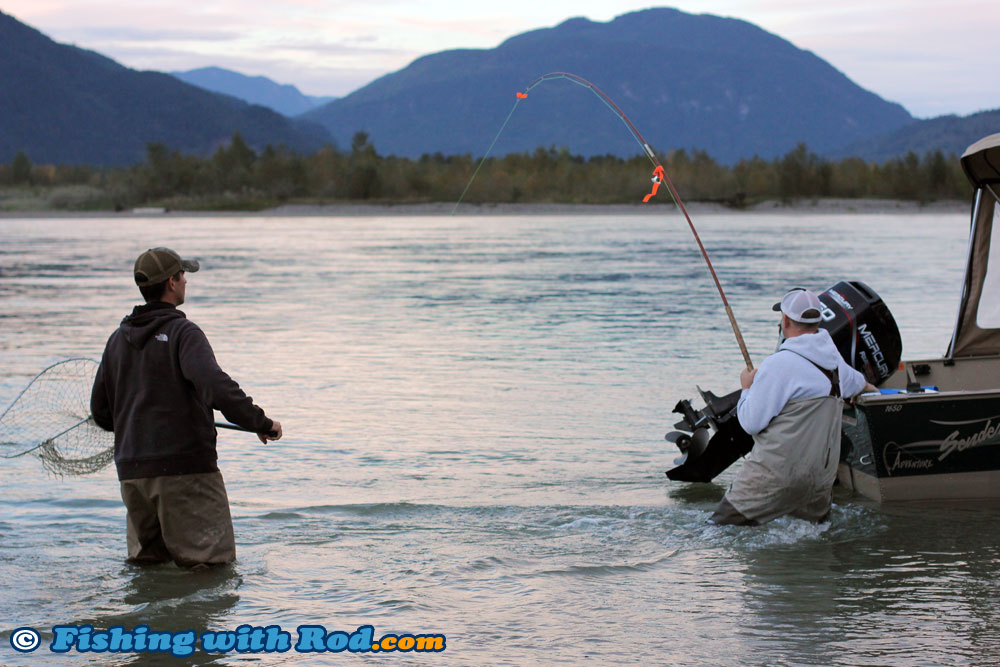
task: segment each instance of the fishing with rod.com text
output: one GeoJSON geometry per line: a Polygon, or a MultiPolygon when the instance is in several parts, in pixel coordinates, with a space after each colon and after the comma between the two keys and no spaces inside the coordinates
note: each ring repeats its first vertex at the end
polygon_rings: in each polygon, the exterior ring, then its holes
{"type": "MultiPolygon", "coordinates": [[[[103,631],[88,625],[56,625],[51,628],[52,639],[47,649],[54,653],[157,653],[183,657],[190,656],[197,650],[212,654],[236,652],[245,654],[297,652],[302,653],[342,653],[443,652],[447,646],[445,634],[387,634],[376,640],[374,627],[370,625],[359,626],[354,632],[331,631],[321,625],[301,625],[297,627],[294,643],[292,633],[276,625],[263,627],[244,624],[231,631],[209,631],[199,634],[193,629],[177,632],[153,630],[142,624],[129,630],[121,626],[113,626],[103,631]]],[[[10,637],[10,646],[20,653],[32,653],[41,647],[42,636],[35,628],[23,627],[15,630],[10,637]]]]}

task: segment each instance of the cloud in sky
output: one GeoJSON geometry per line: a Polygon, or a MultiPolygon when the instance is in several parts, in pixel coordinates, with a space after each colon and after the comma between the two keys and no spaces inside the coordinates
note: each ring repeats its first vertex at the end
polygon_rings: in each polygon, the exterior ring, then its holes
{"type": "Polygon", "coordinates": [[[967,114],[982,110],[1000,108],[1000,83],[988,74],[997,55],[995,33],[1000,21],[1000,3],[973,2],[962,0],[944,3],[921,0],[902,0],[874,2],[821,3],[809,11],[792,11],[794,3],[774,2],[775,8],[764,17],[764,27],[817,54],[839,69],[855,82],[887,99],[901,103],[917,116],[926,117],[950,113],[967,114]]]}
{"type": "MultiPolygon", "coordinates": [[[[400,69],[421,55],[452,48],[491,48],[517,33],[558,24],[569,17],[582,16],[598,21],[650,6],[649,2],[592,0],[507,0],[498,4],[435,0],[419,3],[396,0],[287,0],[283,3],[228,0],[147,0],[139,4],[122,0],[6,0],[2,10],[60,41],[95,50],[133,68],[171,71],[214,65],[297,85],[307,94],[344,95],[383,74],[400,69]]],[[[996,53],[995,29],[1000,23],[1000,4],[954,0],[946,5],[938,0],[842,0],[841,4],[808,0],[681,0],[671,5],[691,13],[707,13],[744,19],[819,55],[860,85],[904,106],[920,118],[954,112],[961,114],[1000,107],[1000,84],[990,74],[996,53]]]]}

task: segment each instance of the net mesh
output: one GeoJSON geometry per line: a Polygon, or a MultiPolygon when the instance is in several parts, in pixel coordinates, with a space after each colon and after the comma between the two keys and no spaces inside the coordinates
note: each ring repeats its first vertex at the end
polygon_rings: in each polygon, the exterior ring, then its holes
{"type": "Polygon", "coordinates": [[[76,358],[63,361],[48,367],[35,377],[0,417],[0,457],[9,458],[30,454],[38,457],[47,471],[57,475],[80,475],[96,472],[107,466],[113,459],[113,434],[98,427],[90,415],[90,395],[98,363],[91,359],[76,358]]]}

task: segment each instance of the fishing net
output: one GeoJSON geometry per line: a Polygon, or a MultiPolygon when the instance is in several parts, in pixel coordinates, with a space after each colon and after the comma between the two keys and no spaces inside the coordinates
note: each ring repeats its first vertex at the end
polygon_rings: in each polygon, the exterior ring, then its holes
{"type": "Polygon", "coordinates": [[[0,416],[0,458],[12,458],[29,454],[39,458],[46,470],[57,475],[81,475],[96,472],[106,467],[113,459],[113,434],[98,427],[90,415],[90,394],[99,363],[91,359],[75,358],[53,364],[37,375],[0,416]]]}

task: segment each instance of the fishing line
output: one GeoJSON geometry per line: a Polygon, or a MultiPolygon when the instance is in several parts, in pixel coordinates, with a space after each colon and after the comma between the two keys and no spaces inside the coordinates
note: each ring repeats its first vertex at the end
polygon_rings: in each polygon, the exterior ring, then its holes
{"type": "Polygon", "coordinates": [[[521,100],[519,96],[510,111],[483,157],[480,161],[478,165],[454,207],[452,213],[454,215],[486,160],[494,147],[500,136],[509,122],[521,100]]]}
{"type": "Polygon", "coordinates": [[[521,101],[528,98],[528,93],[543,82],[558,79],[565,79],[590,90],[622,121],[654,166],[652,191],[643,198],[644,203],[656,194],[661,183],[665,184],[671,197],[683,214],[695,239],[709,270],[721,299],[748,370],[753,368],[752,361],[730,305],[706,250],[685,206],[658,157],[629,118],[612,99],[592,83],[577,75],[565,72],[551,72],[536,79],[522,92],[517,92],[515,103],[487,151],[480,162],[452,212],[454,214],[510,120],[521,101]]]}

